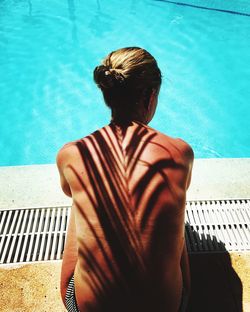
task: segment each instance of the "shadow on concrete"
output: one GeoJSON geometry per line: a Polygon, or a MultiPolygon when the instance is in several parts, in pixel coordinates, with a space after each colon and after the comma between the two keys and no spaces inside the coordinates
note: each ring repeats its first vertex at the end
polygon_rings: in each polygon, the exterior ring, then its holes
{"type": "MultiPolygon", "coordinates": [[[[225,249],[225,244],[221,243],[221,252],[211,252],[189,253],[192,286],[191,287],[191,295],[187,312],[218,312],[239,312],[243,311],[242,304],[242,284],[240,279],[231,264],[230,253],[225,249]]],[[[195,236],[198,232],[193,231],[195,236]]],[[[204,238],[202,238],[203,242],[204,244],[204,238]]]]}

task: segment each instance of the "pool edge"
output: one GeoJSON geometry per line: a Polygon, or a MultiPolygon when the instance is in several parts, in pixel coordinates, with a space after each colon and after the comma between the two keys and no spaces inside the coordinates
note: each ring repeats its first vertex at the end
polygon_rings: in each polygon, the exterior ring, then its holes
{"type": "MultiPolygon", "coordinates": [[[[55,164],[49,164],[47,165],[36,165],[18,166],[0,167],[0,182],[1,188],[0,205],[0,209],[4,209],[8,208],[13,209],[23,207],[45,207],[64,206],[71,205],[71,198],[64,195],[60,187],[60,181],[58,172],[55,164]]],[[[193,169],[192,179],[190,187],[187,193],[187,200],[196,200],[237,199],[241,199],[250,198],[250,158],[211,158],[207,159],[195,159],[193,169]]]]}

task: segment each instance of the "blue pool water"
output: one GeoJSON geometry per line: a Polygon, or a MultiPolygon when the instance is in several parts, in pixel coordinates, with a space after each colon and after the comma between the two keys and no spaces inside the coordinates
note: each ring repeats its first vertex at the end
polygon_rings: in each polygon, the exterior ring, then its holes
{"type": "Polygon", "coordinates": [[[192,145],[197,157],[250,157],[250,2],[246,0],[183,0],[177,1],[131,0],[45,1],[7,1],[1,0],[0,6],[0,165],[16,165],[54,163],[57,150],[66,142],[86,135],[110,122],[110,113],[92,79],[93,68],[100,63],[101,59],[112,50],[126,46],[142,46],[151,52],[156,58],[163,73],[164,78],[156,114],[150,126],[175,137],[181,137],[192,145]]]}

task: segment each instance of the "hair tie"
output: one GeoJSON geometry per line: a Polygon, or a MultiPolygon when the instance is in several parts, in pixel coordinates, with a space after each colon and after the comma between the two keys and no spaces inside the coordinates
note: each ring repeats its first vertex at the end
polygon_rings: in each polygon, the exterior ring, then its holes
{"type": "Polygon", "coordinates": [[[114,88],[112,87],[118,86],[124,83],[125,79],[124,75],[123,74],[118,71],[120,70],[112,69],[110,66],[106,65],[99,65],[101,66],[97,66],[94,71],[94,78],[98,86],[105,89],[114,88]]]}
{"type": "Polygon", "coordinates": [[[119,83],[123,83],[125,80],[125,78],[123,74],[121,73],[117,73],[117,81],[118,79],[119,83]]]}
{"type": "Polygon", "coordinates": [[[122,84],[125,80],[125,78],[123,74],[115,69],[111,69],[109,72],[112,74],[113,73],[115,77],[115,78],[119,84],[122,84]]]}

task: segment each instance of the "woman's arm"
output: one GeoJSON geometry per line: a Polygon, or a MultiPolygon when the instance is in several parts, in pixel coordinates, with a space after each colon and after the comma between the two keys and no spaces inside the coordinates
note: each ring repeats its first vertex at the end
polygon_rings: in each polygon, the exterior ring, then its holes
{"type": "MultiPolygon", "coordinates": [[[[180,266],[181,266],[183,282],[183,306],[185,307],[187,304],[190,296],[191,288],[191,280],[190,267],[189,260],[186,243],[185,239],[184,238],[184,243],[180,266]]],[[[190,185],[191,181],[192,171],[194,158],[194,154],[192,149],[189,145],[185,153],[188,158],[188,170],[186,187],[186,191],[187,191],[190,185]]]]}
{"type": "Polygon", "coordinates": [[[181,262],[181,266],[183,281],[183,285],[186,291],[189,293],[191,288],[190,268],[189,264],[189,261],[186,244],[184,241],[183,253],[182,251],[181,262]]]}
{"type": "Polygon", "coordinates": [[[77,242],[76,235],[75,214],[75,208],[76,207],[72,206],[69,223],[67,231],[66,241],[63,254],[63,259],[61,273],[61,296],[64,303],[65,305],[65,298],[66,292],[69,282],[71,278],[74,273],[75,267],[78,259],[78,255],[77,242]]]}
{"type": "Polygon", "coordinates": [[[183,281],[182,298],[181,308],[180,311],[186,311],[186,307],[187,308],[190,296],[191,288],[191,287],[190,269],[188,255],[185,241],[184,243],[183,251],[182,255],[181,260],[181,268],[183,281]]]}
{"type": "MultiPolygon", "coordinates": [[[[62,265],[61,272],[61,297],[65,306],[65,298],[66,292],[69,282],[71,278],[74,273],[75,268],[78,258],[78,254],[76,234],[75,215],[75,209],[74,204],[71,209],[67,231],[66,240],[64,248],[62,265]]],[[[65,175],[65,169],[69,163],[72,152],[69,144],[63,147],[59,152],[57,156],[57,163],[58,169],[60,176],[61,186],[64,193],[68,196],[72,197],[72,194],[70,186],[65,175]]]]}
{"type": "Polygon", "coordinates": [[[71,190],[69,185],[65,177],[64,170],[67,164],[67,163],[69,156],[65,145],[59,152],[58,152],[56,160],[59,173],[60,177],[61,187],[63,191],[67,196],[72,197],[71,190]]]}

